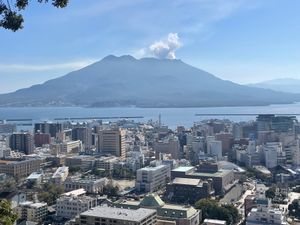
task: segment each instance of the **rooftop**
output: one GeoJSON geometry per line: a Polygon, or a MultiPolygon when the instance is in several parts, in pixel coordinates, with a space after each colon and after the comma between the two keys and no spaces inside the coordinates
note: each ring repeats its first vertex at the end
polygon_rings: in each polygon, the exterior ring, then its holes
{"type": "Polygon", "coordinates": [[[213,219],[206,219],[205,218],[204,223],[210,223],[215,224],[226,225],[226,221],[213,219]]]}
{"type": "Polygon", "coordinates": [[[60,196],[72,196],[70,195],[77,196],[82,195],[86,193],[86,192],[82,187],[81,189],[77,189],[69,192],[64,193],[60,196]]]}
{"type": "Polygon", "coordinates": [[[189,166],[183,166],[176,168],[171,171],[178,172],[187,172],[195,167],[189,166]]]}
{"type": "Polygon", "coordinates": [[[156,210],[140,208],[136,210],[116,208],[104,206],[98,206],[80,214],[82,216],[89,216],[103,218],[113,218],[111,219],[130,221],[138,222],[151,215],[156,213],[156,210]]]}
{"type": "Polygon", "coordinates": [[[150,166],[139,169],[139,170],[148,171],[153,171],[166,167],[166,165],[160,165],[156,166],[150,166]]]}
{"type": "Polygon", "coordinates": [[[184,178],[175,178],[172,183],[174,184],[178,184],[187,185],[196,186],[200,184],[201,182],[201,180],[200,179],[184,178]]]}

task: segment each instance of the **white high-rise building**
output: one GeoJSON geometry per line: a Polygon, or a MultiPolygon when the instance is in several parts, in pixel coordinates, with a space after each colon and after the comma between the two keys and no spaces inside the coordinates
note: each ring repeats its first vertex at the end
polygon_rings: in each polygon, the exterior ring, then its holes
{"type": "Polygon", "coordinates": [[[269,142],[262,146],[263,154],[264,152],[265,166],[268,168],[273,168],[283,163],[285,156],[285,152],[283,152],[282,148],[282,144],[279,142],[269,142]]]}
{"type": "Polygon", "coordinates": [[[212,140],[208,140],[207,143],[207,153],[213,156],[216,156],[218,160],[221,160],[222,158],[222,141],[212,140]]]}

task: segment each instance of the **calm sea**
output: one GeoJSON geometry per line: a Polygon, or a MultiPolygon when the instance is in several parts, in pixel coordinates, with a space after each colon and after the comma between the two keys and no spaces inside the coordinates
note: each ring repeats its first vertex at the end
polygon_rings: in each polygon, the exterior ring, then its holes
{"type": "Polygon", "coordinates": [[[193,125],[193,123],[201,120],[210,118],[229,119],[233,121],[246,121],[255,119],[255,116],[196,116],[197,113],[202,114],[264,114],[268,113],[273,114],[300,114],[300,103],[294,104],[262,106],[240,107],[220,107],[198,108],[136,108],[132,107],[124,108],[93,108],[71,107],[31,107],[9,108],[0,108],[0,120],[7,119],[33,119],[33,121],[52,121],[56,118],[87,117],[113,117],[142,116],[142,119],[135,119],[138,121],[158,120],[159,114],[161,114],[162,123],[168,125],[172,128],[174,128],[178,125],[183,125],[188,127],[193,125]]]}

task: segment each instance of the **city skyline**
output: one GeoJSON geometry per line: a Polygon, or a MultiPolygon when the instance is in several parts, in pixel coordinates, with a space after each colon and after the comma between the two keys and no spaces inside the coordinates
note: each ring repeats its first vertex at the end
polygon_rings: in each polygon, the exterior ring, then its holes
{"type": "Polygon", "coordinates": [[[294,1],[249,1],[245,0],[235,1],[209,1],[205,0],[197,1],[166,1],[154,4],[150,1],[141,1],[132,0],[111,2],[105,1],[87,1],[83,3],[79,1],[72,1],[66,9],[55,9],[50,6],[33,4],[25,11],[25,25],[24,29],[15,33],[4,30],[0,30],[0,40],[4,43],[13,43],[2,47],[0,70],[1,83],[0,92],[5,93],[46,81],[80,68],[99,60],[109,54],[121,55],[130,54],[137,58],[145,57],[178,58],[187,63],[214,74],[223,79],[244,84],[285,77],[298,78],[300,73],[300,68],[297,64],[300,57],[297,39],[299,35],[298,26],[299,16],[296,9],[299,3],[294,1]]]}

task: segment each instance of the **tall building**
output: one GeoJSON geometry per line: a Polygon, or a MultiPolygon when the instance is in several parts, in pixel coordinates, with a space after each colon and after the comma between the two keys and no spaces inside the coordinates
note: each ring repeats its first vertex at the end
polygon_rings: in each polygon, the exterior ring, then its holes
{"type": "Polygon", "coordinates": [[[113,129],[101,130],[98,132],[98,151],[102,154],[114,155],[120,157],[120,158],[124,158],[126,157],[125,140],[125,131],[118,128],[117,129],[113,129]]]}
{"type": "Polygon", "coordinates": [[[222,158],[222,141],[214,140],[207,140],[207,153],[212,156],[216,156],[218,160],[221,160],[222,158]]]}
{"type": "Polygon", "coordinates": [[[72,129],[72,140],[74,140],[74,141],[78,140],[82,141],[82,142],[84,149],[90,149],[92,145],[92,129],[89,127],[76,127],[72,129]]]}
{"type": "Polygon", "coordinates": [[[155,152],[156,156],[156,159],[160,159],[159,158],[160,153],[171,154],[172,158],[175,159],[179,159],[180,157],[180,144],[178,138],[175,136],[170,136],[160,141],[154,142],[154,144],[153,148],[155,152]]]}
{"type": "Polygon", "coordinates": [[[147,167],[142,168],[138,170],[137,169],[136,182],[136,189],[141,192],[152,192],[156,191],[165,186],[170,178],[170,166],[168,165],[157,165],[153,163],[153,164],[147,167]]]}
{"type": "Polygon", "coordinates": [[[51,142],[51,138],[50,134],[40,133],[35,133],[34,136],[34,143],[36,147],[41,147],[46,144],[50,144],[51,142]]]}
{"type": "Polygon", "coordinates": [[[17,150],[21,152],[23,152],[28,155],[28,154],[32,154],[34,150],[33,137],[31,133],[13,133],[10,137],[9,142],[10,148],[13,150],[17,150]]]}
{"type": "Polygon", "coordinates": [[[35,123],[34,126],[34,133],[39,133],[37,132],[48,134],[52,135],[50,136],[52,137],[56,137],[56,133],[58,133],[62,131],[63,129],[63,124],[59,123],[56,123],[45,122],[41,123],[35,123]]]}

